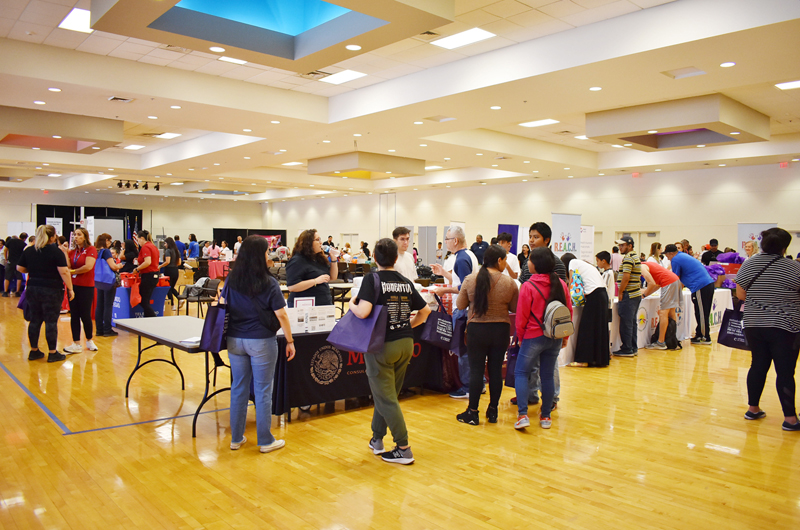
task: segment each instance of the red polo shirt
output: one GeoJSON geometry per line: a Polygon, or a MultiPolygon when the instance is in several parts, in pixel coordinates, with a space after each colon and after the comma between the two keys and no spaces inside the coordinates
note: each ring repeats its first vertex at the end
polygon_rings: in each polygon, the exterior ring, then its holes
{"type": "Polygon", "coordinates": [[[150,266],[144,269],[140,269],[139,273],[147,273],[158,272],[159,260],[159,252],[155,245],[148,241],[141,248],[138,257],[139,266],[143,264],[147,256],[150,256],[150,266]]]}
{"type": "MultiPolygon", "coordinates": [[[[90,246],[80,249],[70,250],[68,267],[73,270],[81,268],[85,265],[87,256],[97,259],[97,252],[95,246],[90,246]]],[[[73,285],[88,287],[95,287],[94,272],[94,268],[81,274],[73,275],[72,280],[73,285]]]]}

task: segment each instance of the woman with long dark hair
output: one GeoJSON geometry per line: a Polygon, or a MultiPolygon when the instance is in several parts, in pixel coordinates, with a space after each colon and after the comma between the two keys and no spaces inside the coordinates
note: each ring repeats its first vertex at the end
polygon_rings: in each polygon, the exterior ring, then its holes
{"type": "Polygon", "coordinates": [[[325,305],[334,305],[328,282],[337,278],[338,272],[338,263],[335,258],[339,256],[339,251],[335,249],[329,249],[329,258],[323,251],[320,237],[314,228],[301,233],[294,247],[291,258],[286,266],[287,287],[290,293],[288,300],[288,307],[294,307],[295,298],[314,297],[316,306],[325,305]]]}
{"type": "Polygon", "coordinates": [[[542,397],[540,415],[540,426],[547,429],[551,428],[551,413],[555,391],[554,372],[560,349],[566,345],[568,338],[555,339],[544,336],[542,325],[546,308],[549,303],[556,300],[567,306],[572,314],[572,305],[568,287],[555,273],[555,257],[548,247],[537,247],[531,251],[528,262],[528,267],[531,274],[530,280],[521,285],[516,317],[517,336],[521,342],[515,370],[515,385],[519,413],[515,428],[521,429],[529,426],[528,410],[529,376],[534,368],[538,367],[541,380],[542,397]]]}
{"type": "Polygon", "coordinates": [[[165,239],[166,248],[163,263],[159,265],[159,269],[163,269],[163,273],[169,278],[170,284],[170,288],[168,292],[168,297],[171,305],[174,305],[173,294],[176,298],[179,294],[175,288],[179,277],[179,268],[182,262],[179,250],[172,236],[165,239]]]}
{"type": "Polygon", "coordinates": [[[230,418],[231,428],[231,450],[238,450],[246,440],[244,435],[249,397],[252,379],[254,388],[257,431],[257,442],[262,453],[273,451],[286,445],[284,440],[276,440],[270,430],[272,415],[272,386],[278,355],[276,333],[267,326],[266,317],[273,311],[279,322],[287,342],[286,354],[289,361],[295,356],[295,349],[291,328],[279,282],[269,272],[267,265],[269,243],[261,236],[249,236],[243,242],[238,252],[237,265],[228,276],[224,292],[228,306],[229,317],[227,335],[229,360],[232,374],[230,418]]]}
{"type": "Polygon", "coordinates": [[[122,268],[114,259],[110,250],[112,243],[110,234],[104,233],[98,236],[95,243],[98,255],[95,265],[95,284],[97,292],[95,312],[96,336],[115,336],[119,334],[112,329],[112,317],[113,305],[116,289],[114,273],[122,268]]]}
{"type": "Polygon", "coordinates": [[[139,252],[133,240],[127,239],[125,242],[123,251],[120,255],[120,258],[123,263],[120,273],[133,273],[137,265],[134,262],[137,258],[139,252]]]}
{"type": "Polygon", "coordinates": [[[70,302],[70,318],[73,341],[71,345],[64,348],[66,353],[80,353],[82,349],[80,342],[82,323],[86,339],[86,348],[91,351],[97,351],[97,347],[93,341],[93,326],[91,311],[95,292],[94,269],[97,256],[97,250],[91,243],[88,231],[83,228],[77,228],[74,232],[73,240],[74,248],[69,251],[69,269],[74,287],[75,296],[70,302]]]}
{"type": "Polygon", "coordinates": [[[200,251],[198,242],[195,234],[189,234],[189,241],[187,253],[187,259],[198,259],[200,255],[200,251]]]}
{"type": "Polygon", "coordinates": [[[472,425],[479,425],[478,405],[483,387],[483,375],[488,362],[490,401],[486,414],[487,420],[491,423],[497,422],[499,400],[502,392],[502,366],[509,343],[510,332],[509,313],[516,311],[519,290],[514,280],[502,273],[506,268],[507,252],[501,245],[494,244],[485,251],[482,265],[479,271],[466,277],[456,300],[457,308],[463,310],[469,307],[466,339],[470,369],[469,394],[469,404],[466,411],[457,415],[457,420],[472,425]]]}
{"type": "Polygon", "coordinates": [[[530,253],[530,248],[527,244],[523,244],[520,252],[517,256],[519,263],[521,268],[528,261],[528,257],[530,253]]]}
{"type": "Polygon", "coordinates": [[[154,290],[157,286],[159,275],[159,252],[155,245],[150,241],[150,234],[147,230],[142,230],[137,233],[137,237],[140,248],[138,259],[138,265],[135,270],[140,273],[141,280],[139,289],[141,297],[140,305],[143,307],[145,317],[155,317],[157,314],[150,304],[150,299],[154,290]]]}
{"type": "Polygon", "coordinates": [[[37,228],[35,244],[25,249],[17,266],[17,271],[29,274],[26,287],[26,300],[30,321],[28,327],[28,336],[31,349],[28,359],[31,361],[43,358],[44,354],[39,350],[38,343],[42,323],[45,323],[45,332],[49,353],[47,362],[63,361],[67,357],[57,351],[58,322],[62,301],[64,297],[64,285],[66,285],[69,300],[75,298],[66,256],[56,244],[57,238],[55,228],[49,225],[42,225],[37,228]]]}
{"type": "Polygon", "coordinates": [[[770,366],[774,363],[776,375],[776,385],[784,419],[782,429],[788,431],[800,431],[795,405],[796,387],[794,377],[799,350],[800,336],[800,262],[783,258],[791,242],[791,236],[786,230],[776,227],[761,232],[761,252],[747,259],[736,276],[736,296],[745,302],[743,321],[745,335],[751,348],[752,359],[747,381],[749,410],[743,416],[748,420],[757,420],[765,417],[766,413],[758,407],[770,366]]]}

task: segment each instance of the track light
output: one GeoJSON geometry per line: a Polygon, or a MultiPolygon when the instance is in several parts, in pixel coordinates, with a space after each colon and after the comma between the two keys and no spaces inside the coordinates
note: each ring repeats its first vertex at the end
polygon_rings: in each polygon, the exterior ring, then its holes
{"type": "Polygon", "coordinates": [[[118,183],[118,188],[122,188],[123,186],[123,184],[121,180],[118,183]]]}
{"type": "Polygon", "coordinates": [[[139,186],[138,182],[134,182],[133,187],[133,189],[138,189],[139,187],[139,186]]]}
{"type": "Polygon", "coordinates": [[[143,186],[144,191],[145,190],[148,190],[148,184],[146,181],[143,186]]]}
{"type": "Polygon", "coordinates": [[[128,190],[129,189],[131,188],[131,184],[130,181],[127,181],[125,186],[128,190]]]}
{"type": "Polygon", "coordinates": [[[157,183],[154,188],[156,192],[157,191],[160,191],[160,185],[161,184],[157,183]]]}

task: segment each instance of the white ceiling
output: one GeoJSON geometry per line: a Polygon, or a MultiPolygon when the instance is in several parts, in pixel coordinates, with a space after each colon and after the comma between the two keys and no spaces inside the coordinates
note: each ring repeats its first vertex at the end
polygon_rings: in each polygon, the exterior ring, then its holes
{"type": "MultiPolygon", "coordinates": [[[[88,8],[89,0],[2,0],[0,8],[0,105],[124,120],[126,145],[136,143],[147,147],[137,153],[114,148],[90,156],[0,147],[0,168],[29,168],[32,177],[45,162],[65,177],[102,171],[131,179],[209,183],[222,190],[252,186],[251,200],[268,200],[420,188],[552,178],[589,177],[605,172],[671,170],[719,165],[754,164],[792,160],[800,154],[800,90],[779,91],[774,83],[800,79],[800,18],[800,3],[790,0],[764,0],[756,5],[746,0],[557,0],[456,0],[454,23],[430,30],[445,36],[478,26],[499,36],[458,50],[446,51],[413,37],[322,69],[330,73],[349,68],[369,75],[340,86],[299,78],[296,73],[255,64],[240,66],[219,62],[216,55],[198,51],[183,53],[163,49],[165,45],[97,32],[89,35],[56,28],[73,6],[88,8]],[[574,137],[585,133],[585,115],[590,112],[719,92],[770,116],[773,141],[742,148],[645,155],[574,137]],[[280,164],[350,151],[358,141],[358,149],[421,159],[445,169],[420,177],[394,179],[382,174],[374,181],[308,176],[303,165],[290,169],[280,164]],[[708,74],[674,81],[660,72],[689,66],[704,69],[708,74]],[[517,123],[544,118],[560,120],[557,125],[528,129],[517,123]],[[183,134],[175,140],[150,139],[141,134],[171,132],[183,134]],[[113,95],[135,98],[131,104],[108,103],[113,95]],[[439,114],[457,119],[441,123],[424,119],[439,114]],[[723,61],[736,61],[734,68],[719,68],[723,61]],[[62,89],[57,95],[46,90],[54,85],[62,89]],[[602,86],[601,92],[589,92],[589,86],[602,86]]],[[[40,178],[0,186],[40,187],[40,178]]],[[[84,190],[103,189],[91,183],[84,190]]]]}

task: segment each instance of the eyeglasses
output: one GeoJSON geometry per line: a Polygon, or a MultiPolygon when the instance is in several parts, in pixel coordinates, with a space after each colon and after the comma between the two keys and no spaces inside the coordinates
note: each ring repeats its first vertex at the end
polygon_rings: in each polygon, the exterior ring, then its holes
{"type": "Polygon", "coordinates": [[[313,240],[313,241],[317,242],[321,242],[321,239],[318,237],[313,240]]]}
{"type": "Polygon", "coordinates": [[[447,241],[457,239],[454,237],[449,237],[451,238],[445,237],[445,241],[447,241]]]}

